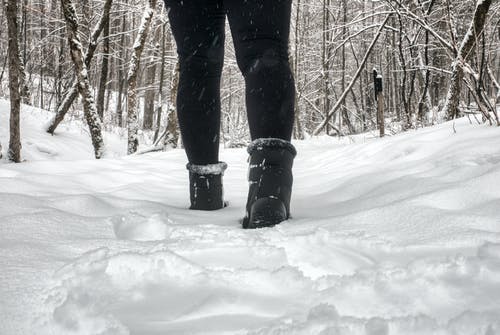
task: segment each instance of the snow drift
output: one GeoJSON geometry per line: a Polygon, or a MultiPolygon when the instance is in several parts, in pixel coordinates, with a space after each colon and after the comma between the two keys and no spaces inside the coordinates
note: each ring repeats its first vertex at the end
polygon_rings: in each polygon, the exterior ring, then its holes
{"type": "MultiPolygon", "coordinates": [[[[274,228],[246,231],[240,228],[246,197],[246,154],[244,149],[223,149],[221,158],[230,164],[224,178],[228,208],[214,212],[189,211],[185,156],[181,150],[124,157],[125,141],[107,133],[107,143],[117,158],[93,160],[89,137],[74,123],[68,123],[53,137],[42,132],[43,120],[50,118],[46,112],[25,109],[23,115],[23,156],[27,161],[21,164],[0,163],[0,334],[257,334],[471,334],[492,335],[500,332],[500,129],[471,123],[464,119],[455,121],[456,134],[450,123],[378,140],[364,134],[342,140],[324,137],[295,143],[299,152],[295,167],[295,185],[292,201],[292,219],[274,228]]],[[[0,135],[6,148],[7,103],[0,101],[0,135]]]]}

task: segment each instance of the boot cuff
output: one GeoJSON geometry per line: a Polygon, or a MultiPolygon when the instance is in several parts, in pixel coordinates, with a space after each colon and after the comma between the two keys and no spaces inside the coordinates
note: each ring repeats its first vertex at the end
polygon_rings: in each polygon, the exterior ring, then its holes
{"type": "Polygon", "coordinates": [[[297,153],[295,147],[288,141],[278,138],[260,138],[255,140],[248,146],[247,151],[251,156],[254,151],[259,150],[263,150],[264,148],[275,149],[285,149],[291,153],[295,157],[297,153]]]}
{"type": "Polygon", "coordinates": [[[198,165],[190,163],[187,164],[186,167],[189,172],[195,173],[201,175],[223,175],[225,170],[227,169],[227,164],[224,162],[219,162],[219,163],[203,165],[198,165]]]}

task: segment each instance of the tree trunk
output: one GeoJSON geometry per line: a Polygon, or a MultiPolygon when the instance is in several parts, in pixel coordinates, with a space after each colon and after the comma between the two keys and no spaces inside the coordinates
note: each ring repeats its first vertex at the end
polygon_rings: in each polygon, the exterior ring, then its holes
{"type": "MultiPolygon", "coordinates": [[[[349,133],[351,134],[355,133],[355,129],[351,122],[349,118],[347,106],[347,100],[348,99],[344,98],[341,116],[341,118],[345,123],[349,129],[349,133]]],[[[345,43],[342,44],[341,53],[342,55],[341,58],[342,69],[341,86],[342,93],[345,89],[345,84],[346,62],[346,58],[345,43]]],[[[342,5],[343,16],[342,21],[343,26],[342,33],[343,39],[346,40],[348,35],[347,24],[348,24],[347,19],[347,1],[343,0],[342,5]]]]}
{"type": "Polygon", "coordinates": [[[9,79],[10,103],[10,137],[8,155],[8,160],[15,162],[21,162],[20,121],[20,105],[21,101],[20,90],[20,79],[19,77],[22,64],[20,57],[18,38],[18,29],[17,14],[18,10],[17,5],[17,0],[9,0],[5,2],[5,9],[8,27],[8,37],[9,79]]]}
{"type": "Polygon", "coordinates": [[[64,117],[78,95],[78,86],[76,81],[63,98],[63,99],[58,106],[54,117],[49,123],[47,128],[47,132],[53,135],[57,127],[64,118],[64,117]]]}
{"type": "Polygon", "coordinates": [[[21,50],[19,47],[19,58],[21,61],[19,69],[20,93],[23,104],[31,105],[31,93],[28,84],[25,68],[27,53],[26,55],[27,49],[26,51],[27,40],[26,42],[27,36],[27,10],[28,4],[27,0],[24,0],[22,7],[22,29],[23,43],[23,47],[22,58],[21,55],[21,50]]]}
{"type": "Polygon", "coordinates": [[[170,103],[171,109],[169,112],[167,122],[167,135],[165,138],[165,144],[175,148],[178,144],[180,136],[179,135],[179,130],[177,112],[177,97],[178,87],[180,72],[179,63],[177,63],[174,72],[175,70],[174,76],[172,80],[171,87],[171,96],[170,103]]]}
{"type": "Polygon", "coordinates": [[[138,148],[138,131],[139,127],[138,122],[137,107],[138,103],[137,92],[137,75],[140,64],[140,60],[144,47],[152,20],[157,1],[158,0],[148,0],[134,45],[133,49],[133,54],[130,62],[127,82],[128,88],[127,95],[128,99],[127,112],[128,144],[127,154],[132,154],[136,152],[138,148]]]}
{"type": "Polygon", "coordinates": [[[161,122],[163,107],[163,91],[165,76],[166,51],[166,41],[167,37],[170,41],[170,34],[166,35],[166,22],[162,26],[162,33],[163,39],[162,37],[161,52],[161,59],[159,84],[158,95],[158,104],[155,129],[153,142],[156,142],[158,138],[161,126],[161,122]]]}
{"type": "Polygon", "coordinates": [[[56,91],[56,106],[60,106],[60,105],[62,101],[62,95],[63,87],[62,89],[63,71],[63,66],[65,57],[64,56],[64,40],[63,36],[64,32],[62,28],[61,30],[61,35],[59,41],[58,59],[57,62],[57,75],[56,82],[57,80],[56,91]]]}
{"type": "Polygon", "coordinates": [[[156,79],[156,75],[157,67],[154,60],[154,54],[152,51],[151,56],[151,60],[149,65],[146,70],[146,74],[145,83],[146,86],[144,100],[144,108],[143,129],[152,130],[153,126],[154,111],[156,91],[154,85],[156,79]]]}
{"type": "Polygon", "coordinates": [[[66,22],[67,35],[71,53],[71,57],[76,70],[78,81],[78,89],[82,97],[85,117],[89,128],[95,153],[95,157],[98,159],[103,156],[105,148],[101,130],[102,126],[101,121],[97,112],[91,90],[88,75],[88,71],[87,66],[84,61],[84,56],[82,50],[82,46],[78,34],[78,26],[76,12],[71,0],[61,0],[61,4],[66,22]]]}
{"type": "Polygon", "coordinates": [[[109,18],[107,19],[103,31],[103,51],[102,62],[98,93],[97,98],[97,111],[102,121],[104,121],[104,103],[106,90],[106,86],[108,78],[109,56],[110,47],[109,36],[110,23],[109,18]]]}
{"type": "MultiPolygon", "coordinates": [[[[330,55],[329,50],[330,34],[329,32],[331,28],[329,25],[330,12],[329,14],[330,6],[330,0],[323,0],[323,11],[322,46],[322,73],[324,78],[323,83],[323,112],[326,120],[330,111],[330,93],[329,95],[330,87],[330,55]]],[[[329,135],[329,125],[327,122],[325,125],[326,134],[329,135]]]]}
{"type": "MultiPolygon", "coordinates": [[[[429,93],[430,79],[431,74],[428,68],[430,62],[429,59],[429,40],[430,34],[428,30],[425,31],[424,53],[423,58],[420,52],[419,57],[420,67],[425,69],[422,76],[423,78],[423,86],[420,98],[418,104],[418,119],[422,127],[423,126],[427,125],[425,115],[432,107],[431,98],[429,93]]],[[[428,6],[427,10],[424,11],[422,7],[422,12],[424,15],[424,21],[428,24],[428,18],[432,11],[436,0],[431,0],[428,6]]]]}
{"type": "Polygon", "coordinates": [[[462,63],[467,62],[475,46],[475,43],[483,29],[488,11],[491,4],[492,0],[478,0],[472,21],[468,30],[463,39],[455,59],[452,64],[452,76],[446,99],[445,105],[442,112],[446,117],[449,120],[453,119],[459,115],[459,107],[461,86],[464,75],[463,67],[462,63]]]}
{"type": "MultiPolygon", "coordinates": [[[[78,95],[78,80],[76,80],[72,86],[68,91],[62,100],[61,104],[57,108],[56,114],[52,120],[49,123],[47,130],[48,133],[53,134],[59,124],[64,118],[69,109],[78,95]]],[[[84,63],[87,69],[89,67],[95,51],[97,47],[97,41],[106,24],[109,19],[109,13],[111,8],[112,0],[106,0],[104,4],[103,11],[103,15],[101,19],[97,25],[94,29],[92,33],[91,38],[88,49],[85,55],[84,63]]],[[[80,52],[82,49],[80,44],[80,46],[80,52]]]]}
{"type": "MultiPolygon", "coordinates": [[[[45,52],[45,47],[44,43],[40,43],[39,46],[39,106],[41,109],[45,109],[44,88],[44,63],[46,55],[45,52]]],[[[39,9],[40,13],[39,18],[40,34],[40,38],[42,41],[45,40],[46,32],[46,26],[44,18],[45,16],[45,9],[44,0],[39,3],[39,9]]]]}
{"type": "Polygon", "coordinates": [[[399,38],[397,45],[398,47],[398,52],[401,68],[402,77],[400,84],[400,95],[402,102],[405,114],[405,121],[403,124],[403,129],[407,129],[411,128],[411,124],[412,124],[410,108],[409,103],[407,99],[407,91],[406,93],[407,85],[407,74],[406,57],[405,59],[403,40],[404,35],[403,28],[404,30],[404,25],[402,21],[401,15],[398,14],[399,30],[398,38],[399,38]]]}
{"type": "MultiPolygon", "coordinates": [[[[116,113],[117,125],[122,128],[123,125],[123,93],[125,85],[124,60],[128,58],[125,43],[126,39],[125,34],[121,34],[119,47],[120,51],[119,57],[118,72],[118,88],[116,109],[116,113]]],[[[121,29],[123,32],[126,28],[126,17],[127,16],[123,15],[121,29]]],[[[124,3],[127,4],[127,2],[124,3]]]]}
{"type": "MultiPolygon", "coordinates": [[[[301,0],[297,0],[296,6],[295,29],[295,44],[293,60],[294,68],[294,77],[297,84],[299,79],[299,51],[300,43],[299,33],[300,21],[301,11],[300,13],[301,5],[301,0]]],[[[298,87],[300,85],[295,85],[297,86],[295,94],[295,108],[294,115],[295,119],[294,126],[294,134],[296,139],[303,139],[303,133],[301,124],[300,111],[300,98],[299,100],[300,94],[298,87]]]]}

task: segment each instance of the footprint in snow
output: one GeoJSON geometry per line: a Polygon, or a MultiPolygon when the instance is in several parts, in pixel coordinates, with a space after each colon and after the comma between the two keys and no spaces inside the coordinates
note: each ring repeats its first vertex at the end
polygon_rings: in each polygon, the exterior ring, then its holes
{"type": "Polygon", "coordinates": [[[135,212],[131,212],[125,216],[120,215],[113,217],[110,220],[113,225],[115,236],[119,239],[141,241],[152,241],[163,240],[167,237],[169,229],[167,225],[172,222],[166,213],[158,213],[148,216],[143,215],[135,212]]]}

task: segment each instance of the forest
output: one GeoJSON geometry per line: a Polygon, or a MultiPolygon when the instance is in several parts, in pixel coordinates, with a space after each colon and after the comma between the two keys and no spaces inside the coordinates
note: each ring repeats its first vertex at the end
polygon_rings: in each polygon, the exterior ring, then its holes
{"type": "MultiPolygon", "coordinates": [[[[466,115],[474,122],[500,125],[497,109],[500,97],[500,3],[489,0],[400,0],[360,1],[334,0],[295,0],[293,4],[289,57],[296,83],[296,109],[294,139],[301,139],[320,134],[343,136],[372,131],[384,136],[432,125],[466,115]]],[[[176,49],[163,2],[154,0],[96,0],[74,1],[6,0],[2,2],[0,41],[0,97],[11,98],[11,141],[8,152],[11,160],[20,161],[19,130],[16,121],[20,102],[54,112],[53,120],[46,125],[46,131],[57,136],[62,119],[83,119],[88,125],[96,158],[102,157],[105,147],[101,134],[103,129],[113,130],[128,137],[128,154],[137,152],[139,143],[152,150],[181,146],[175,111],[176,88],[178,79],[176,49]]],[[[221,93],[222,105],[222,141],[225,147],[239,147],[249,143],[244,98],[244,83],[236,63],[231,37],[227,28],[225,63],[221,93]]]]}

